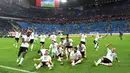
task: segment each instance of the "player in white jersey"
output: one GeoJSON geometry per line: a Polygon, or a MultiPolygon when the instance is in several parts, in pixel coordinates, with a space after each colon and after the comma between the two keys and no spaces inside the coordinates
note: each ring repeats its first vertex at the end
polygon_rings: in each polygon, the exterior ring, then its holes
{"type": "Polygon", "coordinates": [[[77,44],[78,52],[79,50],[83,58],[86,58],[86,46],[84,44],[80,43],[78,46],[77,44]]]}
{"type": "Polygon", "coordinates": [[[73,45],[73,40],[68,38],[70,37],[68,36],[67,36],[65,41],[64,42],[65,48],[66,60],[68,60],[69,53],[72,51],[73,45]]]}
{"type": "Polygon", "coordinates": [[[94,61],[96,66],[98,66],[100,64],[108,66],[112,66],[113,64],[112,65],[114,57],[118,62],[120,62],[117,56],[116,52],[116,48],[112,48],[110,51],[109,46],[112,44],[109,44],[106,46],[107,50],[107,55],[102,57],[103,58],[101,58],[97,61],[98,62],[94,61]]]}
{"type": "Polygon", "coordinates": [[[34,32],[32,30],[32,33],[30,37],[31,38],[30,43],[30,47],[32,52],[34,45],[34,32]]]}
{"type": "Polygon", "coordinates": [[[43,34],[41,35],[40,36],[40,42],[41,50],[44,46],[46,36],[43,34]]]}
{"type": "MultiPolygon", "coordinates": [[[[42,56],[43,55],[44,55],[46,50],[49,50],[47,49],[40,49],[40,51],[39,49],[37,53],[42,56]]],[[[48,54],[49,54],[49,53],[48,52],[48,54]]]]}
{"type": "Polygon", "coordinates": [[[81,35],[81,43],[85,45],[86,45],[86,42],[87,34],[85,33],[81,35]]]}
{"type": "Polygon", "coordinates": [[[58,44],[56,51],[56,55],[58,58],[58,62],[59,60],[60,64],[63,64],[63,51],[64,53],[62,46],[61,48],[58,44]]]}
{"type": "Polygon", "coordinates": [[[59,35],[60,39],[63,38],[63,35],[61,31],[59,35]]]}
{"type": "Polygon", "coordinates": [[[26,54],[28,50],[30,38],[31,32],[29,29],[23,36],[22,34],[22,41],[18,54],[17,62],[19,62],[18,66],[19,64],[19,67],[22,63],[26,54]],[[20,56],[22,53],[22,57],[20,59],[20,56]],[[19,61],[20,60],[20,63],[19,61]]]}
{"type": "Polygon", "coordinates": [[[65,49],[65,45],[64,42],[65,42],[64,38],[61,38],[60,41],[59,45],[64,49],[65,49]]]}
{"type": "Polygon", "coordinates": [[[50,37],[50,39],[54,41],[55,43],[57,41],[57,37],[54,32],[50,37]]]}
{"type": "Polygon", "coordinates": [[[35,66],[37,70],[41,67],[45,65],[46,65],[50,68],[48,69],[51,70],[53,66],[53,62],[52,61],[51,56],[48,55],[48,52],[50,51],[46,50],[44,55],[42,56],[40,56],[42,57],[38,59],[34,58],[33,60],[35,61],[39,60],[37,61],[42,61],[37,65],[35,62],[34,66],[35,66]]]}
{"type": "Polygon", "coordinates": [[[56,43],[53,39],[52,42],[49,47],[51,50],[51,56],[55,58],[56,58],[56,51],[58,44],[59,43],[56,43]]]}
{"type": "Polygon", "coordinates": [[[108,35],[103,36],[98,34],[95,36],[95,40],[92,42],[96,45],[94,46],[96,50],[97,51],[98,51],[99,45],[99,41],[98,43],[99,39],[106,37],[108,35]]]}
{"type": "Polygon", "coordinates": [[[21,32],[15,32],[15,42],[13,46],[15,46],[17,48],[20,36],[21,36],[21,32]]]}
{"type": "Polygon", "coordinates": [[[74,51],[71,51],[70,56],[71,65],[74,66],[77,64],[81,63],[82,61],[82,56],[80,52],[80,51],[77,50],[77,47],[74,47],[74,51]]]}

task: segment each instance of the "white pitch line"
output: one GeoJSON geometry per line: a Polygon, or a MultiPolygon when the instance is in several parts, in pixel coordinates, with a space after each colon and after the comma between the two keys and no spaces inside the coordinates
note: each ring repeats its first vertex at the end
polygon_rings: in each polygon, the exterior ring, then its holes
{"type": "Polygon", "coordinates": [[[17,71],[27,73],[35,73],[37,72],[33,72],[29,71],[16,68],[6,66],[0,65],[1,68],[4,68],[17,71]]]}

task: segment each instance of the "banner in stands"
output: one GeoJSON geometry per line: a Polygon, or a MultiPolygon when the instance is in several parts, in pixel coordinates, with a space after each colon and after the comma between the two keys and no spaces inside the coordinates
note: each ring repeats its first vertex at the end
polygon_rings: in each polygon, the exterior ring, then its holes
{"type": "Polygon", "coordinates": [[[59,6],[59,1],[61,0],[36,0],[36,5],[39,7],[51,7],[58,8],[59,6]]]}

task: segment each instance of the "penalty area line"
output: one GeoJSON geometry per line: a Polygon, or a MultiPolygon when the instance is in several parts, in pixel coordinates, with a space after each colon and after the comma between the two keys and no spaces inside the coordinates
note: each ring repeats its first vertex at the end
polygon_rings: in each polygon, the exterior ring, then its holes
{"type": "Polygon", "coordinates": [[[36,73],[38,72],[33,72],[29,71],[16,68],[6,66],[0,65],[1,69],[2,68],[8,69],[21,72],[28,73],[36,73]]]}

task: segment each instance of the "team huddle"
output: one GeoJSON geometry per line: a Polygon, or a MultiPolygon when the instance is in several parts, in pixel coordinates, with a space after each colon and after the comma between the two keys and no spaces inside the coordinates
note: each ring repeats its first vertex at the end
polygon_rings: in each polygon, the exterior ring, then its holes
{"type": "MultiPolygon", "coordinates": [[[[41,57],[37,59],[37,58],[32,59],[35,61],[40,60],[38,61],[42,61],[38,64],[35,63],[34,65],[36,69],[40,69],[40,67],[45,66],[49,66],[47,67],[51,70],[54,66],[54,64],[52,60],[54,58],[58,60],[60,64],[65,64],[63,63],[64,57],[71,62],[71,65],[74,66],[80,63],[87,58],[86,45],[87,34],[85,33],[81,34],[81,38],[80,43],[76,46],[77,47],[73,46],[74,41],[72,40],[68,34],[67,34],[65,38],[62,37],[62,34],[60,34],[60,41],[61,42],[57,43],[57,37],[54,32],[53,34],[49,36],[44,35],[46,34],[42,34],[39,36],[34,34],[33,30],[29,29],[29,30],[22,32],[23,33],[17,32],[15,37],[16,43],[15,42],[14,46],[17,47],[19,40],[20,36],[22,38],[22,42],[19,49],[18,56],[17,60],[16,60],[19,66],[23,63],[25,57],[28,51],[29,45],[31,49],[31,51],[33,51],[34,43],[34,41],[38,39],[39,37],[40,39],[40,43],[39,41],[40,45],[41,49],[40,48],[37,52],[39,56],[40,55],[41,57]],[[51,42],[50,46],[47,47],[49,48],[44,48],[45,40],[48,36],[50,40],[51,40],[51,42]]],[[[94,62],[96,67],[97,66],[100,64],[110,66],[112,66],[113,61],[114,57],[118,62],[120,62],[116,54],[116,48],[112,48],[112,50],[109,49],[109,46],[111,46],[111,44],[109,44],[106,46],[107,50],[107,54],[108,55],[104,56],[96,62],[95,60],[94,62]]],[[[97,34],[95,37],[94,42],[93,40],[94,45],[94,49],[95,48],[97,52],[99,48],[99,39],[106,37],[108,35],[104,36],[97,34]]]]}

